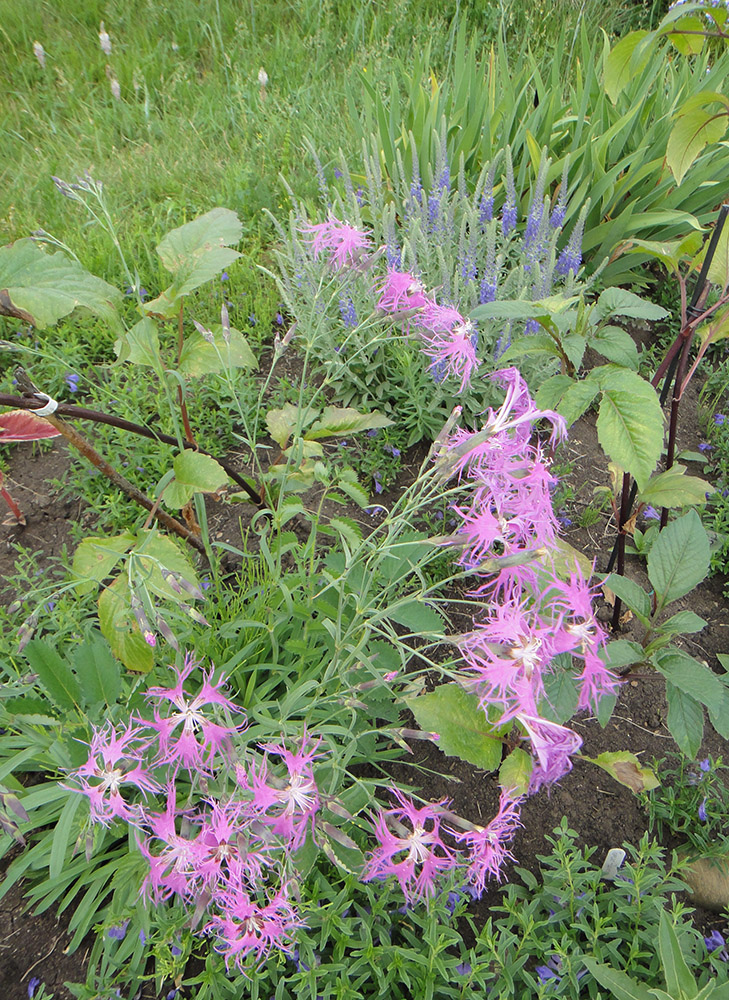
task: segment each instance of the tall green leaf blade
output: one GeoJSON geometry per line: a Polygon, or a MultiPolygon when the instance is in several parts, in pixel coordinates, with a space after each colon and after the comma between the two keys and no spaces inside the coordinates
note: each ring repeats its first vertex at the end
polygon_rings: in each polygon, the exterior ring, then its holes
{"type": "Polygon", "coordinates": [[[666,694],[668,706],[667,721],[668,728],[679,748],[690,760],[695,760],[699,750],[703,736],[704,726],[704,714],[702,706],[692,697],[667,681],[666,686],[666,694]]]}
{"type": "Polygon", "coordinates": [[[666,991],[671,997],[680,996],[691,998],[699,991],[696,982],[685,960],[675,931],[671,924],[666,910],[662,909],[660,914],[658,938],[659,950],[666,982],[666,991]]]}
{"type": "Polygon", "coordinates": [[[708,536],[696,511],[693,510],[669,523],[660,533],[650,549],[647,562],[649,580],[654,587],[660,608],[688,593],[707,576],[710,565],[710,549],[708,536]]]}
{"type": "Polygon", "coordinates": [[[503,742],[494,736],[494,728],[489,722],[484,711],[480,707],[477,695],[463,690],[457,683],[439,685],[434,692],[405,700],[422,730],[439,734],[437,745],[445,754],[458,757],[486,771],[492,771],[499,767],[503,742]]]}
{"type": "Polygon", "coordinates": [[[86,308],[103,319],[113,330],[121,331],[121,324],[117,310],[122,300],[121,292],[113,286],[88,272],[77,262],[60,251],[52,254],[45,253],[30,239],[22,239],[0,249],[0,314],[16,317],[41,329],[57,322],[78,307],[86,308]]]}
{"type": "Polygon", "coordinates": [[[601,445],[612,461],[633,475],[640,490],[645,487],[660,458],[663,445],[663,414],[656,390],[635,372],[612,365],[608,365],[591,373],[602,389],[603,397],[600,405],[597,423],[598,438],[601,445]]]}
{"type": "Polygon", "coordinates": [[[33,639],[25,646],[25,655],[32,669],[36,674],[52,701],[62,710],[72,711],[80,708],[85,703],[78,683],[67,662],[63,660],[57,652],[41,639],[33,639]]]}
{"type": "Polygon", "coordinates": [[[61,812],[53,835],[49,865],[49,878],[53,879],[59,876],[63,868],[76,814],[83,798],[80,793],[71,792],[61,812]]]}
{"type": "Polygon", "coordinates": [[[601,986],[610,991],[610,995],[616,1000],[654,1000],[652,993],[644,986],[621,971],[597,962],[593,959],[585,956],[583,961],[591,975],[601,986]]]}

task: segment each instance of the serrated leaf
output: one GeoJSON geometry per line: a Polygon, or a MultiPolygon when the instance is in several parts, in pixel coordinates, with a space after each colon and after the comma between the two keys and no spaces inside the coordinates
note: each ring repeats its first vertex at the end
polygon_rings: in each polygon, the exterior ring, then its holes
{"type": "MultiPolygon", "coordinates": [[[[697,107],[693,102],[690,108],[679,113],[668,140],[666,151],[666,160],[676,180],[677,185],[680,185],[688,170],[707,144],[719,141],[727,130],[726,106],[721,112],[710,111],[705,107],[697,107]]],[[[719,99],[723,100],[720,95],[706,94],[706,103],[714,103],[719,99]]]]}
{"type": "Polygon", "coordinates": [[[588,379],[573,381],[571,386],[567,388],[562,397],[556,411],[561,414],[569,427],[586,411],[600,391],[598,385],[588,379]]]}
{"type": "Polygon", "coordinates": [[[331,436],[341,436],[366,430],[382,428],[392,426],[393,421],[376,411],[364,414],[353,408],[341,408],[334,406],[326,406],[320,417],[306,432],[305,437],[309,440],[316,440],[331,436]]]}
{"type": "Polygon", "coordinates": [[[631,640],[620,639],[609,642],[604,648],[604,653],[602,657],[609,670],[616,671],[623,667],[642,662],[644,655],[643,648],[637,643],[631,640]]]}
{"type": "Polygon", "coordinates": [[[366,508],[369,503],[369,495],[365,489],[358,484],[340,479],[337,483],[337,488],[343,492],[361,508],[366,508]]]}
{"type": "Polygon", "coordinates": [[[603,394],[597,420],[598,438],[602,447],[612,461],[631,474],[638,484],[638,489],[644,489],[659,460],[663,446],[663,415],[658,396],[654,388],[635,372],[612,365],[593,370],[590,376],[598,382],[603,394]]]}
{"type": "Polygon", "coordinates": [[[535,402],[538,408],[544,410],[556,410],[565,393],[574,383],[574,379],[565,374],[558,374],[551,377],[541,384],[535,395],[535,402]]]}
{"type": "Polygon", "coordinates": [[[355,549],[362,539],[362,532],[360,527],[353,519],[335,517],[330,519],[329,524],[332,527],[344,538],[351,549],[355,549]]]}
{"type": "Polygon", "coordinates": [[[0,445],[10,443],[35,441],[60,436],[60,432],[45,419],[37,416],[30,410],[11,410],[0,414],[0,445]]]}
{"type": "Polygon", "coordinates": [[[213,493],[227,483],[228,477],[225,471],[215,459],[210,456],[188,449],[178,454],[173,461],[174,479],[165,490],[163,498],[166,505],[173,508],[182,508],[196,492],[213,493]]]}
{"type": "Polygon", "coordinates": [[[196,331],[188,336],[184,342],[177,370],[183,375],[189,377],[199,377],[206,374],[215,374],[232,369],[254,369],[258,367],[256,359],[244,335],[235,328],[230,328],[228,342],[224,339],[222,324],[216,324],[211,327],[212,343],[196,331]]]}
{"type": "Polygon", "coordinates": [[[650,57],[650,44],[654,38],[653,34],[644,30],[629,32],[613,46],[605,61],[604,70],[604,88],[613,104],[615,104],[620,94],[634,76],[641,72],[650,57]]]}
{"type": "Polygon", "coordinates": [[[126,530],[123,534],[109,538],[100,538],[92,537],[84,539],[78,546],[74,554],[72,565],[72,573],[79,581],[76,585],[77,592],[84,594],[94,592],[96,584],[103,582],[110,574],[119,561],[125,556],[136,541],[136,537],[126,530]]]}
{"type": "Polygon", "coordinates": [[[659,786],[660,782],[651,768],[642,766],[638,758],[628,751],[604,752],[595,758],[584,757],[583,759],[590,761],[610,774],[615,780],[629,788],[635,793],[648,791],[659,786]]]}
{"type": "Polygon", "coordinates": [[[709,668],[679,649],[672,648],[660,651],[654,655],[653,662],[666,679],[677,688],[708,707],[715,709],[727,702],[729,690],[709,668]]]}
{"type": "Polygon", "coordinates": [[[410,629],[413,634],[434,632],[439,634],[443,633],[444,623],[440,615],[434,610],[428,607],[423,603],[416,600],[411,600],[387,610],[386,615],[389,619],[410,629]]]}
{"type": "Polygon", "coordinates": [[[660,625],[660,631],[665,634],[669,633],[679,635],[696,633],[702,630],[707,625],[707,621],[688,609],[677,613],[660,625]]]}
{"type": "Polygon", "coordinates": [[[667,471],[652,476],[644,489],[638,496],[638,502],[652,505],[657,508],[667,507],[674,508],[685,506],[702,504],[706,502],[707,494],[715,492],[714,488],[706,481],[698,477],[685,475],[686,467],[677,464],[667,471]]]}
{"type": "Polygon", "coordinates": [[[668,707],[667,724],[669,730],[680,750],[691,760],[695,760],[702,742],[704,727],[704,712],[702,707],[695,699],[667,681],[666,686],[666,694],[668,707]]]}
{"type": "Polygon", "coordinates": [[[615,287],[610,287],[602,292],[598,300],[595,311],[598,316],[607,317],[615,315],[654,321],[659,320],[668,316],[668,311],[664,308],[646,300],[626,289],[615,287]]]}
{"type": "Polygon", "coordinates": [[[52,254],[45,253],[30,239],[22,239],[0,249],[0,314],[15,317],[42,329],[57,322],[78,307],[86,308],[103,319],[114,330],[122,330],[117,310],[122,300],[121,291],[86,271],[80,264],[60,251],[52,254]]]}
{"type": "Polygon", "coordinates": [[[660,533],[651,547],[647,561],[649,579],[657,594],[659,608],[687,594],[707,576],[710,565],[710,548],[707,534],[696,511],[693,510],[669,523],[660,533]]]}
{"type": "Polygon", "coordinates": [[[637,347],[632,337],[624,330],[615,326],[607,326],[600,329],[592,338],[591,345],[593,349],[613,363],[637,370],[639,365],[639,356],[637,347]]]}
{"type": "Polygon", "coordinates": [[[108,646],[98,633],[93,637],[88,639],[73,651],[73,665],[89,706],[104,702],[108,707],[116,704],[121,685],[118,663],[114,658],[108,646]]]}
{"type": "Polygon", "coordinates": [[[486,771],[495,770],[500,765],[503,742],[499,739],[494,738],[494,728],[489,722],[484,711],[480,708],[477,694],[466,692],[459,684],[447,683],[439,686],[431,693],[405,700],[422,730],[437,733],[439,737],[437,745],[446,755],[458,757],[486,771]]]}
{"type": "Polygon", "coordinates": [[[529,753],[517,747],[505,758],[499,770],[499,784],[505,791],[512,791],[519,796],[527,793],[533,768],[533,760],[529,753]]]}
{"type": "Polygon", "coordinates": [[[52,701],[62,710],[73,711],[80,708],[84,703],[81,691],[77,680],[69,666],[52,647],[42,640],[34,638],[26,646],[24,652],[32,671],[37,674],[40,682],[52,701]]]}
{"type": "Polygon", "coordinates": [[[167,234],[156,248],[164,267],[174,275],[174,283],[156,299],[145,304],[145,311],[169,317],[176,315],[182,297],[219,274],[242,255],[229,247],[239,242],[242,236],[242,225],[236,214],[228,209],[218,207],[167,234]]]}
{"type": "Polygon", "coordinates": [[[162,364],[157,323],[149,317],[144,317],[127,332],[120,337],[116,345],[117,353],[120,362],[128,362],[158,370],[162,364]]]}
{"type": "Polygon", "coordinates": [[[148,673],[154,665],[154,651],[143,638],[131,609],[128,584],[125,578],[120,577],[113,584],[102,591],[98,604],[99,625],[102,633],[108,642],[112,652],[128,669],[135,672],[148,673]]]}
{"type": "Polygon", "coordinates": [[[624,576],[613,573],[607,577],[604,585],[625,603],[635,613],[646,618],[651,615],[651,604],[649,595],[635,582],[624,576]]]}

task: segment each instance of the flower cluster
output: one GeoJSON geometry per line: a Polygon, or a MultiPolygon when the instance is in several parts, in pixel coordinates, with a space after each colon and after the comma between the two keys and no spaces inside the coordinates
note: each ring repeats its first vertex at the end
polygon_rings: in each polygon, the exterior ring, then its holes
{"type": "Polygon", "coordinates": [[[312,826],[321,802],[312,770],[319,746],[304,733],[296,749],[267,744],[249,754],[249,760],[238,759],[233,739],[247,726],[241,709],[222,693],[223,680],[201,670],[189,655],[171,687],[150,687],[146,697],[153,707],[153,719],[136,716],[122,732],[109,724],[93,732],[87,761],[70,775],[73,790],[89,798],[91,821],[106,826],[119,819],[134,829],[138,847],[148,866],[142,891],[157,903],[176,897],[200,914],[208,913],[203,930],[213,936],[216,949],[240,969],[251,955],[255,961],[263,959],[273,947],[288,951],[294,931],[301,925],[291,894],[291,858],[312,826]],[[202,787],[204,799],[188,794],[186,802],[180,802],[180,789],[202,787]],[[208,790],[214,780],[235,775],[234,788],[223,780],[217,795],[208,790]],[[193,694],[187,690],[195,678],[198,691],[193,694]]]}

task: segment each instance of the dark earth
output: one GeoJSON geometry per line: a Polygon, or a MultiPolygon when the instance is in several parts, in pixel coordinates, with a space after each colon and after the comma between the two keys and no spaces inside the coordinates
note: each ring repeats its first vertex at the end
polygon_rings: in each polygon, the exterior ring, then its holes
{"type": "MultiPolygon", "coordinates": [[[[566,815],[570,826],[580,834],[580,844],[596,847],[598,864],[610,848],[637,843],[647,828],[647,818],[635,794],[592,765],[577,761],[572,772],[547,794],[543,792],[526,801],[522,813],[523,825],[512,847],[520,867],[538,871],[537,855],[549,852],[544,838],[566,815]]],[[[53,442],[52,446],[19,445],[3,456],[9,464],[4,483],[25,514],[27,526],[18,526],[12,516],[0,511],[0,583],[0,602],[9,605],[18,596],[10,584],[20,545],[35,552],[39,569],[52,574],[65,547],[72,551],[73,523],[85,520],[81,500],[54,491],[48,482],[63,479],[71,458],[63,443],[53,442]]],[[[63,981],[83,981],[90,941],[71,956],[66,953],[65,913],[59,920],[52,911],[37,916],[26,912],[18,886],[0,902],[0,1000],[27,1000],[30,979],[37,976],[59,1000],[71,997],[63,981]]],[[[583,753],[592,758],[605,751],[630,749],[646,763],[671,751],[673,744],[665,724],[667,710],[662,682],[657,674],[642,672],[625,679],[612,720],[603,730],[595,719],[580,716],[571,723],[584,739],[583,753]]],[[[454,758],[446,758],[432,743],[416,742],[415,760],[419,767],[396,765],[393,773],[403,781],[420,786],[431,799],[451,798],[454,811],[477,822],[494,814],[499,796],[495,777],[480,772],[454,758]]],[[[594,489],[609,485],[605,458],[597,442],[594,414],[588,414],[572,427],[569,440],[556,457],[557,464],[572,463],[567,481],[574,491],[573,508],[588,507],[594,500],[594,489]]],[[[729,617],[723,591],[726,580],[714,576],[671,609],[690,608],[710,623],[702,632],[683,641],[688,653],[716,667],[716,653],[729,652],[729,617]]],[[[604,570],[615,535],[607,512],[587,528],[568,528],[565,538],[590,559],[596,559],[598,574],[604,570]]],[[[215,503],[210,512],[212,534],[239,544],[240,504],[232,517],[223,504],[215,503]]],[[[695,392],[683,407],[679,448],[695,450],[701,438],[695,392]]],[[[397,484],[378,501],[394,500],[401,486],[410,481],[422,461],[423,450],[415,448],[404,457],[397,484]]],[[[729,757],[729,748],[707,722],[701,755],[729,757]]],[[[714,927],[727,935],[726,919],[698,908],[694,919],[705,933],[714,927]]],[[[496,887],[478,903],[478,914],[484,916],[499,896],[496,887]]],[[[644,583],[643,564],[634,559],[628,561],[628,574],[644,583]]],[[[607,623],[613,612],[603,600],[598,602],[600,618],[607,623]]],[[[346,512],[367,527],[367,514],[357,509],[346,512]]],[[[630,636],[631,622],[625,621],[622,635],[630,636]]],[[[701,469],[694,467],[689,471],[701,475],[701,469]]]]}

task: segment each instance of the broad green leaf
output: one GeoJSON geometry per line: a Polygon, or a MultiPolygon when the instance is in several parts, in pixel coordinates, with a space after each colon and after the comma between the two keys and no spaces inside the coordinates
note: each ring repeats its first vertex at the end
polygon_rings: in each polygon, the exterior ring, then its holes
{"type": "Polygon", "coordinates": [[[413,634],[434,632],[439,634],[443,634],[444,622],[440,615],[433,609],[426,606],[423,602],[414,599],[398,605],[386,610],[386,617],[393,621],[410,629],[413,634]]]}
{"type": "Polygon", "coordinates": [[[120,689],[120,677],[118,663],[114,658],[107,644],[97,632],[73,651],[73,664],[76,675],[84,692],[87,704],[92,705],[103,703],[110,707],[116,703],[120,689]]]}
{"type": "Polygon", "coordinates": [[[556,410],[566,391],[574,384],[575,380],[571,377],[565,374],[557,374],[544,381],[537,391],[535,397],[535,402],[539,409],[556,410]]]}
{"type": "Polygon", "coordinates": [[[326,406],[320,417],[306,432],[305,437],[309,440],[316,440],[331,436],[341,436],[366,430],[382,428],[392,426],[393,421],[378,412],[363,414],[353,408],[341,408],[334,406],[326,406]]]}
{"type": "Polygon", "coordinates": [[[166,505],[175,508],[182,508],[196,492],[213,493],[228,482],[227,474],[220,464],[210,456],[188,449],[177,455],[173,461],[174,479],[165,490],[163,499],[166,505]]]}
{"type": "Polygon", "coordinates": [[[665,980],[667,993],[672,997],[683,996],[690,998],[694,997],[698,991],[696,982],[685,960],[675,931],[664,908],[660,913],[658,939],[659,949],[665,980]]]}
{"type": "Polygon", "coordinates": [[[154,652],[142,636],[131,609],[128,584],[124,577],[120,577],[113,584],[102,591],[98,604],[99,625],[102,633],[108,642],[112,652],[129,670],[141,673],[148,673],[154,665],[154,652]]]}
{"type": "Polygon", "coordinates": [[[714,488],[706,481],[698,477],[685,475],[686,467],[676,464],[669,470],[652,476],[645,488],[638,496],[638,502],[652,505],[657,508],[667,507],[674,508],[692,505],[699,505],[706,502],[707,494],[715,492],[714,488]]]}
{"type": "Polygon", "coordinates": [[[663,415],[658,396],[654,388],[636,373],[613,365],[606,365],[591,372],[589,378],[598,382],[603,393],[597,421],[598,440],[609,458],[634,477],[640,489],[644,489],[661,455],[663,444],[663,415]]]}
{"type": "Polygon", "coordinates": [[[530,335],[521,337],[513,341],[509,348],[499,357],[502,363],[507,364],[516,358],[527,356],[547,355],[558,359],[562,357],[559,347],[555,340],[547,334],[535,333],[530,335]]]}
{"type": "Polygon", "coordinates": [[[24,652],[32,671],[38,675],[40,683],[54,703],[62,710],[71,711],[80,707],[85,703],[78,682],[69,665],[52,647],[42,640],[33,638],[27,645],[24,652]]]}
{"type": "Polygon", "coordinates": [[[604,648],[604,653],[602,657],[610,670],[616,671],[623,667],[642,662],[644,658],[643,648],[637,643],[631,640],[620,639],[609,642],[604,648]]]}
{"type": "Polygon", "coordinates": [[[0,315],[15,317],[42,329],[57,322],[78,307],[84,307],[100,317],[115,331],[122,330],[117,310],[122,300],[121,291],[86,271],[80,264],[60,251],[52,254],[45,253],[30,239],[22,239],[0,249],[0,315]]]}
{"type": "Polygon", "coordinates": [[[632,239],[625,251],[629,253],[644,251],[662,263],[675,274],[679,272],[679,264],[687,256],[692,257],[702,248],[702,232],[692,232],[681,240],[662,242],[638,239],[632,239]]]}
{"type": "Polygon", "coordinates": [[[651,603],[649,595],[635,582],[627,577],[612,572],[606,579],[604,585],[618,597],[635,613],[645,618],[649,617],[651,613],[651,603]]]}
{"type": "Polygon", "coordinates": [[[126,530],[123,534],[109,538],[100,538],[92,537],[84,539],[78,546],[74,554],[71,573],[80,581],[76,584],[76,590],[81,594],[92,593],[96,588],[96,584],[102,583],[110,574],[119,561],[125,556],[136,541],[135,535],[126,530]]]}
{"type": "Polygon", "coordinates": [[[655,1000],[653,993],[625,973],[600,963],[589,957],[583,956],[582,960],[593,978],[603,987],[610,991],[610,996],[616,1000],[655,1000]]]}
{"type": "Polygon", "coordinates": [[[728,690],[719,677],[703,664],[679,649],[671,648],[656,653],[653,658],[653,662],[666,679],[677,688],[708,707],[716,708],[726,702],[728,690]]]}
{"type": "Polygon", "coordinates": [[[583,757],[583,759],[595,764],[604,770],[620,783],[629,788],[636,794],[644,791],[648,791],[659,786],[660,782],[651,768],[642,766],[638,758],[630,751],[604,752],[595,758],[583,757]]]}
{"type": "Polygon", "coordinates": [[[634,76],[641,72],[650,57],[650,47],[655,35],[644,30],[629,32],[613,46],[605,61],[604,72],[604,87],[611,101],[615,104],[620,94],[634,76]]]}
{"type": "Polygon", "coordinates": [[[483,770],[492,771],[500,766],[503,742],[493,736],[494,728],[489,722],[476,694],[466,692],[459,684],[447,683],[439,686],[431,693],[404,700],[423,731],[437,733],[439,737],[437,745],[446,755],[458,757],[483,770]]]}
{"type": "Polygon", "coordinates": [[[66,802],[57,821],[52,841],[49,861],[48,876],[52,879],[57,878],[62,872],[66,859],[69,843],[72,837],[72,831],[77,811],[81,804],[83,795],[71,792],[66,802]]]}
{"type": "Polygon", "coordinates": [[[300,432],[314,421],[318,415],[315,410],[302,411],[295,405],[288,403],[282,408],[269,410],[266,414],[266,424],[272,439],[283,449],[290,438],[299,427],[300,432]]]}
{"type": "Polygon", "coordinates": [[[695,55],[701,52],[705,43],[705,32],[707,28],[706,22],[696,16],[686,16],[673,24],[673,32],[668,35],[668,39],[678,52],[685,56],[695,55]]]}
{"type": "MultiPolygon", "coordinates": [[[[708,280],[717,285],[719,289],[724,289],[729,282],[729,224],[725,223],[718,240],[716,248],[707,273],[708,280]]],[[[708,242],[706,248],[697,260],[697,267],[701,263],[708,247],[708,242]]],[[[716,325],[716,319],[712,319],[708,325],[712,326],[716,325]]],[[[711,339],[716,340],[723,338],[715,334],[711,339]]],[[[723,337],[727,334],[722,331],[723,337]]]]}
{"type": "Polygon", "coordinates": [[[240,368],[257,369],[257,362],[245,336],[236,329],[231,327],[228,343],[224,338],[222,324],[216,324],[211,329],[212,343],[196,331],[188,336],[184,342],[177,370],[183,375],[189,377],[199,377],[205,374],[216,374],[227,370],[240,368]]]}
{"type": "Polygon", "coordinates": [[[685,610],[679,612],[660,625],[660,632],[680,635],[697,633],[707,626],[707,621],[689,610],[685,610]]]}
{"type": "Polygon", "coordinates": [[[588,379],[573,381],[571,385],[564,393],[558,405],[557,410],[564,418],[569,428],[589,407],[600,391],[598,386],[595,382],[588,379]]]}
{"type": "Polygon", "coordinates": [[[668,707],[667,724],[669,730],[680,750],[691,760],[695,760],[699,750],[703,736],[704,726],[704,713],[703,708],[693,697],[667,681],[666,686],[666,694],[668,707]]]}
{"type": "Polygon", "coordinates": [[[162,575],[162,568],[179,575],[199,592],[199,581],[194,567],[185,548],[170,537],[154,530],[140,534],[142,540],[135,553],[135,573],[141,573],[148,589],[161,598],[176,601],[188,601],[191,595],[184,594],[181,596],[171,588],[162,575]]]}
{"type": "Polygon", "coordinates": [[[657,594],[659,609],[688,593],[702,581],[708,573],[710,564],[710,549],[708,536],[696,511],[692,510],[686,514],[669,523],[660,533],[652,545],[647,561],[649,579],[657,594]]]}
{"type": "Polygon", "coordinates": [[[567,654],[559,654],[552,662],[552,668],[544,677],[544,688],[545,696],[540,705],[540,713],[549,720],[559,724],[563,724],[573,717],[577,709],[579,697],[574,673],[571,667],[571,656],[567,654]]]}
{"type": "Polygon", "coordinates": [[[157,324],[151,317],[144,317],[117,341],[116,348],[119,361],[146,366],[159,370],[162,364],[157,324]]]}
{"type": "MultiPolygon", "coordinates": [[[[704,107],[692,106],[690,110],[680,112],[669,137],[666,150],[666,160],[679,186],[688,170],[707,144],[719,141],[725,135],[727,124],[727,116],[726,105],[719,111],[711,111],[704,107]]],[[[718,95],[706,94],[707,104],[716,102],[718,95]]]]}
{"type": "Polygon", "coordinates": [[[632,337],[623,329],[613,326],[606,326],[601,329],[593,336],[590,345],[593,349],[613,363],[637,370],[639,365],[639,356],[637,347],[632,337]]]}
{"type": "Polygon", "coordinates": [[[214,277],[240,257],[239,253],[229,247],[241,241],[242,225],[236,214],[230,210],[218,207],[167,234],[156,248],[164,267],[174,275],[174,283],[156,299],[145,304],[145,311],[169,318],[177,314],[182,297],[214,277]]]}
{"type": "Polygon", "coordinates": [[[517,794],[526,794],[528,790],[533,766],[533,760],[530,754],[517,746],[504,760],[499,770],[499,784],[504,790],[511,791],[517,794]]]}
{"type": "MultiPolygon", "coordinates": [[[[699,327],[698,332],[699,337],[703,345],[708,340],[714,343],[729,337],[729,308],[724,308],[716,312],[708,322],[704,323],[699,327]]],[[[705,461],[705,457],[699,453],[693,453],[698,454],[698,458],[694,458],[691,460],[700,461],[705,461]]]]}
{"type": "Polygon", "coordinates": [[[667,317],[669,312],[664,308],[647,301],[636,294],[626,289],[615,287],[610,287],[601,293],[595,308],[596,315],[605,318],[615,315],[655,321],[667,317]]]}

